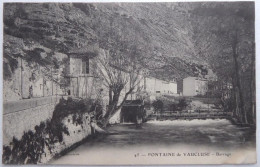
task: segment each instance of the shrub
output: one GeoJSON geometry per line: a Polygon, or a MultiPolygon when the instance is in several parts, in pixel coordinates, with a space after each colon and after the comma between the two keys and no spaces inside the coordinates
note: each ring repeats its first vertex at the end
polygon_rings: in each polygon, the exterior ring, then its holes
{"type": "Polygon", "coordinates": [[[152,105],[154,108],[156,112],[162,112],[163,111],[163,107],[164,105],[162,100],[156,99],[158,100],[153,101],[152,105]]]}
{"type": "Polygon", "coordinates": [[[172,111],[177,111],[178,107],[179,106],[175,103],[171,103],[173,104],[170,104],[169,110],[172,111]]]}
{"type": "Polygon", "coordinates": [[[181,98],[183,99],[179,99],[178,107],[180,111],[181,110],[185,109],[188,105],[188,104],[185,98],[181,98]]]}

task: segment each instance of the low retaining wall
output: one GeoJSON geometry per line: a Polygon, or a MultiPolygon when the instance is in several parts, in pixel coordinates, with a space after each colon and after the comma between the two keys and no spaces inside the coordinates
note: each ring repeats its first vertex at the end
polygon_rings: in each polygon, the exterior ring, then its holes
{"type": "Polygon", "coordinates": [[[40,163],[42,163],[44,164],[48,162],[54,157],[58,155],[63,151],[71,147],[75,144],[81,141],[92,134],[91,127],[90,123],[91,121],[89,114],[87,114],[87,113],[83,115],[82,122],[81,124],[73,123],[73,115],[70,115],[62,120],[63,123],[67,129],[69,133],[69,135],[65,134],[63,134],[63,142],[59,143],[56,143],[55,147],[51,152],[47,149],[46,148],[45,156],[42,156],[40,163]]]}
{"type": "Polygon", "coordinates": [[[59,101],[61,97],[59,96],[51,96],[49,97],[45,97],[32,99],[28,99],[16,101],[6,102],[3,105],[3,145],[7,145],[12,141],[13,137],[17,138],[19,140],[26,131],[33,130],[35,126],[40,124],[40,122],[45,121],[51,118],[55,107],[56,105],[59,101]]]}
{"type": "Polygon", "coordinates": [[[3,127],[3,144],[4,148],[3,153],[3,163],[8,164],[23,164],[46,163],[56,155],[80,142],[92,134],[90,108],[91,103],[86,104],[77,100],[60,100],[62,97],[42,97],[44,98],[30,99],[14,102],[9,102],[4,104],[3,127]]]}

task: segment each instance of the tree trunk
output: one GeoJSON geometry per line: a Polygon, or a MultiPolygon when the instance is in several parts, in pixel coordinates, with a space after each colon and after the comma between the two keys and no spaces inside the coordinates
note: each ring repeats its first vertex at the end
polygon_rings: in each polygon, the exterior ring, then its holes
{"type": "Polygon", "coordinates": [[[234,74],[232,80],[232,88],[233,86],[232,96],[233,100],[232,98],[233,106],[233,114],[235,118],[239,120],[239,122],[243,123],[242,122],[242,116],[240,108],[240,101],[239,97],[238,88],[236,84],[235,73],[234,74]]]}
{"type": "Polygon", "coordinates": [[[255,99],[256,101],[255,96],[256,98],[255,93],[255,53],[254,55],[255,51],[255,43],[253,43],[252,46],[252,51],[251,66],[251,70],[250,91],[251,95],[250,93],[251,105],[250,109],[251,107],[251,112],[252,112],[251,114],[252,120],[251,120],[253,124],[256,124],[256,116],[255,99]]]}
{"type": "Polygon", "coordinates": [[[111,117],[111,114],[107,114],[107,116],[103,118],[102,125],[105,129],[108,124],[111,117]]]}
{"type": "MultiPolygon", "coordinates": [[[[237,40],[235,39],[232,46],[233,54],[232,54],[234,61],[235,73],[235,77],[236,83],[238,90],[240,101],[239,106],[241,113],[242,118],[242,122],[247,124],[248,123],[247,116],[247,115],[244,108],[244,101],[242,89],[241,85],[241,81],[240,77],[238,61],[237,58],[238,58],[237,47],[237,40]]],[[[235,38],[237,38],[236,36],[235,38]]]]}
{"type": "Polygon", "coordinates": [[[112,90],[113,89],[109,88],[109,105],[113,104],[112,103],[112,90]]]}
{"type": "Polygon", "coordinates": [[[108,124],[110,119],[113,115],[111,114],[114,110],[114,107],[113,106],[109,106],[108,110],[103,118],[102,123],[102,125],[105,129],[108,124]]]}
{"type": "Polygon", "coordinates": [[[234,115],[237,119],[239,117],[238,113],[238,109],[237,94],[237,90],[236,85],[234,79],[234,77],[232,77],[232,91],[233,89],[232,93],[232,97],[230,98],[232,98],[233,108],[233,117],[234,115]]]}
{"type": "Polygon", "coordinates": [[[120,88],[115,91],[117,92],[113,91],[113,97],[112,94],[112,88],[110,92],[109,90],[109,106],[108,110],[102,120],[103,127],[106,127],[109,122],[110,118],[120,109],[121,109],[121,108],[128,96],[134,89],[134,87],[130,88],[128,92],[125,95],[120,105],[118,105],[120,94],[123,88],[123,86],[121,90],[120,88]]]}
{"type": "Polygon", "coordinates": [[[236,115],[240,122],[242,123],[243,121],[243,114],[241,113],[241,109],[239,104],[240,104],[239,96],[238,89],[239,88],[234,89],[236,90],[235,93],[235,97],[236,107],[235,105],[236,109],[236,115]]]}
{"type": "Polygon", "coordinates": [[[119,100],[120,92],[122,91],[118,92],[114,92],[113,96],[112,97],[112,92],[113,91],[109,92],[109,98],[113,98],[111,99],[109,99],[110,104],[109,105],[108,110],[103,118],[103,127],[106,127],[109,122],[110,118],[115,114],[117,110],[117,105],[119,100]]]}

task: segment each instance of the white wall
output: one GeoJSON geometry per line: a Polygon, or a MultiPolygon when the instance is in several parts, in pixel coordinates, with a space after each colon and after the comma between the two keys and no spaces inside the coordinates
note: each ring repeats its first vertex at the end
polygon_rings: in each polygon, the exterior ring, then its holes
{"type": "Polygon", "coordinates": [[[186,77],[188,78],[183,79],[183,96],[194,96],[196,95],[195,84],[195,77],[186,77]]]}
{"type": "Polygon", "coordinates": [[[177,94],[177,83],[171,82],[169,82],[161,80],[154,78],[147,77],[146,80],[146,91],[153,94],[157,92],[158,91],[160,91],[160,94],[177,94]]]}
{"type": "Polygon", "coordinates": [[[207,82],[206,80],[202,80],[198,79],[195,77],[188,77],[184,79],[183,80],[183,96],[190,96],[201,95],[205,95],[207,91],[207,82]]]}
{"type": "Polygon", "coordinates": [[[195,85],[196,83],[195,87],[196,85],[196,94],[199,95],[197,94],[201,95],[205,95],[207,91],[208,87],[207,81],[203,80],[196,80],[195,85]]]}
{"type": "Polygon", "coordinates": [[[177,83],[170,83],[169,86],[173,93],[176,94],[177,94],[177,83]]]}
{"type": "Polygon", "coordinates": [[[146,77],[145,79],[146,81],[146,91],[150,93],[155,93],[155,80],[151,78],[146,77]]]}
{"type": "Polygon", "coordinates": [[[72,75],[76,76],[80,74],[82,74],[82,58],[80,57],[75,56],[71,56],[69,66],[69,70],[70,68],[69,72],[71,76],[72,75]]]}

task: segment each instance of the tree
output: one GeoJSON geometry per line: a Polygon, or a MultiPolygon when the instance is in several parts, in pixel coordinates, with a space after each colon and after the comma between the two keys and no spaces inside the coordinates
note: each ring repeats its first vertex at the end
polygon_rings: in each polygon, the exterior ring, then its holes
{"type": "Polygon", "coordinates": [[[193,10],[194,21],[201,23],[195,26],[196,34],[194,34],[194,40],[197,41],[196,46],[201,54],[207,58],[212,67],[217,74],[222,89],[221,91],[226,90],[225,85],[232,84],[232,96],[234,105],[233,114],[243,123],[247,123],[251,122],[255,119],[252,113],[254,106],[250,100],[254,102],[253,97],[255,91],[254,86],[254,58],[255,54],[254,47],[254,3],[248,2],[240,2],[236,3],[205,3],[193,10]],[[249,77],[247,82],[244,81],[246,77],[249,77]],[[251,88],[248,91],[247,87],[251,88]]]}
{"type": "MultiPolygon", "coordinates": [[[[142,87],[138,86],[143,79],[143,75],[142,74],[143,68],[140,64],[143,58],[145,53],[142,51],[147,43],[143,40],[144,36],[140,34],[139,28],[138,24],[134,24],[135,20],[130,16],[126,14],[123,15],[115,13],[112,18],[111,16],[106,20],[102,17],[108,17],[103,12],[99,11],[95,16],[97,22],[93,23],[96,29],[96,32],[98,36],[98,41],[101,51],[99,55],[96,59],[96,63],[99,75],[104,80],[104,84],[108,91],[109,102],[108,108],[104,116],[102,121],[105,128],[108,123],[110,118],[122,107],[125,101],[130,94],[136,93],[141,91],[142,87]]],[[[111,5],[112,9],[113,9],[114,5],[111,5]]]]}
{"type": "Polygon", "coordinates": [[[143,78],[141,74],[142,70],[141,66],[139,66],[133,58],[134,57],[124,56],[120,54],[115,54],[113,57],[110,52],[103,50],[100,54],[96,59],[97,69],[100,75],[104,82],[105,87],[108,89],[109,97],[109,105],[107,111],[103,118],[103,126],[106,127],[108,123],[110,118],[122,107],[125,101],[130,94],[134,92],[134,90],[139,91],[137,85],[141,82],[143,78]],[[122,100],[119,98],[122,97],[122,100]]]}

